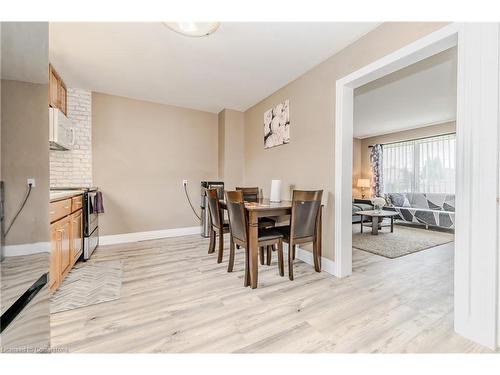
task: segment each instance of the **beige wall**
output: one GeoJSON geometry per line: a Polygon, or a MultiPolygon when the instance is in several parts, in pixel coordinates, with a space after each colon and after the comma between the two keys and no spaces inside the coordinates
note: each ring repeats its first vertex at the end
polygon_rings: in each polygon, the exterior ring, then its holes
{"type": "Polygon", "coordinates": [[[357,187],[357,179],[362,178],[361,169],[362,152],[361,147],[361,139],[353,138],[353,164],[352,162],[353,167],[352,176],[352,193],[353,197],[361,196],[361,189],[357,187]]]}
{"type": "Polygon", "coordinates": [[[199,208],[200,180],[210,180],[218,177],[218,129],[217,114],[153,103],[97,93],[92,93],[93,183],[103,191],[105,214],[100,216],[100,234],[105,235],[187,227],[200,225],[185,200],[182,184],[183,179],[189,179],[189,191],[195,207],[199,208]]]}
{"type": "Polygon", "coordinates": [[[225,117],[226,113],[223,109],[223,111],[219,112],[218,117],[218,176],[220,180],[224,181],[225,175],[225,117]]]}
{"type": "Polygon", "coordinates": [[[5,240],[6,245],[26,244],[49,241],[48,203],[49,177],[49,153],[48,138],[49,134],[48,107],[48,85],[9,80],[2,80],[1,85],[2,94],[1,99],[1,154],[2,179],[5,187],[5,221],[8,226],[27,193],[27,178],[36,178],[36,184],[24,209],[19,216],[5,240]]]}
{"type": "Polygon", "coordinates": [[[333,227],[334,152],[335,100],[335,82],[346,75],[444,26],[446,23],[406,23],[385,23],[363,37],[354,43],[252,107],[245,112],[245,184],[262,186],[265,195],[269,195],[270,180],[275,178],[283,180],[282,197],[288,196],[289,186],[294,185],[299,188],[323,189],[325,202],[324,221],[323,255],[333,260],[333,227]],[[263,113],[285,99],[290,99],[290,144],[264,150],[263,143],[263,113]]]}
{"type": "Polygon", "coordinates": [[[447,123],[438,124],[397,132],[362,139],[360,148],[361,154],[361,172],[362,178],[366,178],[371,179],[372,175],[370,165],[369,157],[371,148],[367,147],[374,144],[380,144],[403,141],[426,137],[441,135],[456,132],[456,122],[445,122],[447,123]]]}
{"type": "Polygon", "coordinates": [[[244,174],[244,113],[239,111],[225,109],[218,114],[219,128],[219,176],[225,183],[225,187],[227,191],[243,184],[244,174]]]}

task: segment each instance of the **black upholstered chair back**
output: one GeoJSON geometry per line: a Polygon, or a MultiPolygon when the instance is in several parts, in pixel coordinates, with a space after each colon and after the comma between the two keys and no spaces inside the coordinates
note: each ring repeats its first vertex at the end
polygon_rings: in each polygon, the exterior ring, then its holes
{"type": "Polygon", "coordinates": [[[255,202],[258,200],[259,196],[259,188],[257,187],[236,187],[236,191],[241,191],[243,195],[243,200],[249,202],[255,202]]]}
{"type": "Polygon", "coordinates": [[[226,202],[229,219],[229,222],[231,235],[241,241],[246,242],[247,240],[247,221],[243,199],[243,193],[240,191],[226,191],[226,202]]]}
{"type": "Polygon", "coordinates": [[[208,206],[210,214],[211,224],[217,228],[221,228],[223,224],[222,212],[218,195],[217,189],[207,189],[206,194],[208,202],[208,206]]]}
{"type": "Polygon", "coordinates": [[[297,239],[311,237],[315,235],[318,222],[319,212],[321,204],[323,190],[315,191],[305,191],[293,190],[291,219],[290,234],[293,239],[297,239]]]}

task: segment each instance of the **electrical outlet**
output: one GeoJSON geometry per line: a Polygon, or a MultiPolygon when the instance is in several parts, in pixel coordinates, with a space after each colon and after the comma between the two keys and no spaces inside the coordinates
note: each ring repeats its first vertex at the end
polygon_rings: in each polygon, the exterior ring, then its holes
{"type": "Polygon", "coordinates": [[[182,182],[183,186],[187,186],[188,184],[188,180],[186,179],[185,178],[182,182]]]}
{"type": "Polygon", "coordinates": [[[30,185],[33,187],[31,188],[36,187],[36,182],[34,178],[29,178],[27,179],[27,183],[28,187],[30,185]]]}

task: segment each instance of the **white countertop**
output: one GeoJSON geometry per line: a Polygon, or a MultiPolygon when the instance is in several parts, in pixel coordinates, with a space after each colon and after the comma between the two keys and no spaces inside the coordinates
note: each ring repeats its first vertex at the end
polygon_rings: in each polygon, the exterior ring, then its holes
{"type": "Polygon", "coordinates": [[[51,189],[50,194],[50,201],[58,200],[75,196],[83,194],[85,192],[82,190],[56,190],[52,191],[51,189]]]}

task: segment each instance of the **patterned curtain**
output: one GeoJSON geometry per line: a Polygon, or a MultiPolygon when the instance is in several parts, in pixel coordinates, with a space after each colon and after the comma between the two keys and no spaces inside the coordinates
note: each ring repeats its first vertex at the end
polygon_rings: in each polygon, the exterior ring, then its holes
{"type": "Polygon", "coordinates": [[[370,155],[370,163],[372,171],[372,197],[380,197],[383,191],[383,159],[382,144],[375,144],[372,148],[370,155]]]}

